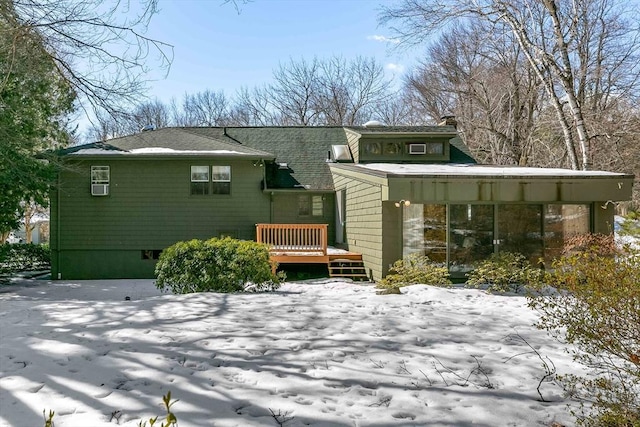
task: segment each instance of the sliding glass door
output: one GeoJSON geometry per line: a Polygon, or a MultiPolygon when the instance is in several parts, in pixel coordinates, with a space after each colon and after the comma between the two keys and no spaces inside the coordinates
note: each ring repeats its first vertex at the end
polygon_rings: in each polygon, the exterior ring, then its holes
{"type": "Polygon", "coordinates": [[[452,204],[449,208],[449,269],[453,272],[465,272],[471,270],[476,262],[486,259],[494,252],[494,205],[464,205],[452,204]]]}
{"type": "Polygon", "coordinates": [[[588,233],[590,229],[590,210],[588,205],[496,204],[416,204],[404,207],[403,218],[403,257],[415,253],[426,255],[434,262],[447,263],[452,274],[461,275],[473,269],[476,263],[486,259],[493,253],[504,251],[521,253],[527,257],[532,264],[537,265],[542,257],[547,261],[561,254],[563,248],[573,236],[588,233]]]}
{"type": "Polygon", "coordinates": [[[503,252],[511,252],[523,254],[533,265],[537,265],[540,259],[543,255],[543,242],[542,205],[510,205],[506,204],[497,206],[497,227],[496,251],[503,252]]]}

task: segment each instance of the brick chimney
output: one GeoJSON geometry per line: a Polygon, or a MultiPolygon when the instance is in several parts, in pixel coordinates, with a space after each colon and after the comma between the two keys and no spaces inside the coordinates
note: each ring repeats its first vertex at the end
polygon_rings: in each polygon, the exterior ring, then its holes
{"type": "Polygon", "coordinates": [[[457,123],[456,119],[454,115],[446,115],[441,117],[441,122],[438,123],[439,126],[452,126],[457,129],[457,123]]]}

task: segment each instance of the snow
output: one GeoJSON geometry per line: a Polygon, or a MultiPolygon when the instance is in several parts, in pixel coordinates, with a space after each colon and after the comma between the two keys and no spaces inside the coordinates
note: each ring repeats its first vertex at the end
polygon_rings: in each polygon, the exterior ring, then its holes
{"type": "Polygon", "coordinates": [[[389,173],[403,175],[426,175],[449,176],[501,176],[505,177],[518,176],[537,177],[535,176],[546,177],[560,176],[571,177],[624,177],[624,174],[604,171],[586,171],[555,168],[548,168],[496,166],[492,166],[465,164],[410,164],[373,163],[369,164],[358,164],[357,166],[367,169],[389,173]]]}
{"type": "Polygon", "coordinates": [[[249,154],[231,150],[178,150],[160,147],[147,147],[143,148],[128,150],[111,150],[96,148],[87,148],[70,153],[70,155],[133,155],[154,154],[177,155],[189,154],[214,155],[228,154],[239,155],[247,155],[249,154]]]}
{"type": "Polygon", "coordinates": [[[137,426],[140,419],[162,414],[161,398],[169,389],[178,401],[173,407],[181,427],[220,426],[277,426],[274,413],[286,427],[301,426],[548,426],[555,421],[568,426],[574,425],[565,405],[575,405],[554,382],[544,382],[540,389],[548,403],[540,402],[536,388],[545,373],[541,361],[516,334],[553,362],[560,373],[580,373],[580,367],[572,362],[564,347],[531,325],[537,317],[521,296],[499,296],[462,288],[445,289],[419,285],[403,288],[401,295],[377,295],[373,285],[330,279],[285,284],[276,293],[162,295],[151,280],[73,281],[26,281],[0,288],[0,426],[43,426],[42,410],[55,410],[55,427],[99,427],[116,425],[137,426]]]}

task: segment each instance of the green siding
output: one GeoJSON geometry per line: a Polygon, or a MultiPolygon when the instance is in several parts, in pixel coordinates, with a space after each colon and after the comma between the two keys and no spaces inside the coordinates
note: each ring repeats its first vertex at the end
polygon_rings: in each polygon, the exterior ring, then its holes
{"type": "MultiPolygon", "coordinates": [[[[254,167],[251,161],[198,158],[177,160],[133,160],[101,159],[69,162],[69,169],[61,172],[60,206],[55,196],[52,200],[54,265],[53,274],[64,278],[87,277],[84,273],[75,276],[74,271],[92,271],[95,255],[101,251],[108,253],[105,260],[115,272],[108,277],[149,277],[149,261],[141,259],[140,250],[163,249],[178,241],[196,238],[205,239],[228,233],[242,239],[255,239],[255,223],[269,221],[269,197],[263,193],[260,187],[263,169],[254,167]],[[190,165],[230,165],[232,169],[231,195],[190,196],[190,165]],[[90,165],[108,165],[111,169],[109,196],[90,196],[90,165]],[[81,267],[72,265],[75,263],[90,264],[81,267]],[[61,230],[58,237],[57,226],[61,230]]],[[[96,270],[94,277],[106,277],[96,270]]]]}
{"type": "Polygon", "coordinates": [[[345,191],[346,195],[345,238],[350,251],[362,253],[365,268],[372,271],[375,279],[381,278],[386,271],[384,264],[386,258],[383,253],[394,249],[387,247],[383,237],[388,233],[383,233],[382,186],[355,180],[338,174],[334,174],[336,189],[345,191]]]}
{"type": "Polygon", "coordinates": [[[293,192],[274,192],[272,196],[273,203],[271,223],[280,224],[328,224],[328,245],[335,245],[335,193],[293,192]],[[298,216],[298,195],[321,196],[324,198],[323,203],[323,216],[298,216]]]}

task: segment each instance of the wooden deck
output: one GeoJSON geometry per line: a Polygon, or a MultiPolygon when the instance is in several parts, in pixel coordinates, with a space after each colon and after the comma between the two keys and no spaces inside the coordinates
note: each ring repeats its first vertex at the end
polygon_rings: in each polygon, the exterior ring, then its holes
{"type": "Polygon", "coordinates": [[[361,254],[340,249],[328,247],[327,224],[256,224],[256,241],[270,246],[270,259],[279,264],[327,264],[330,276],[341,277],[351,277],[366,278],[361,254]]]}

